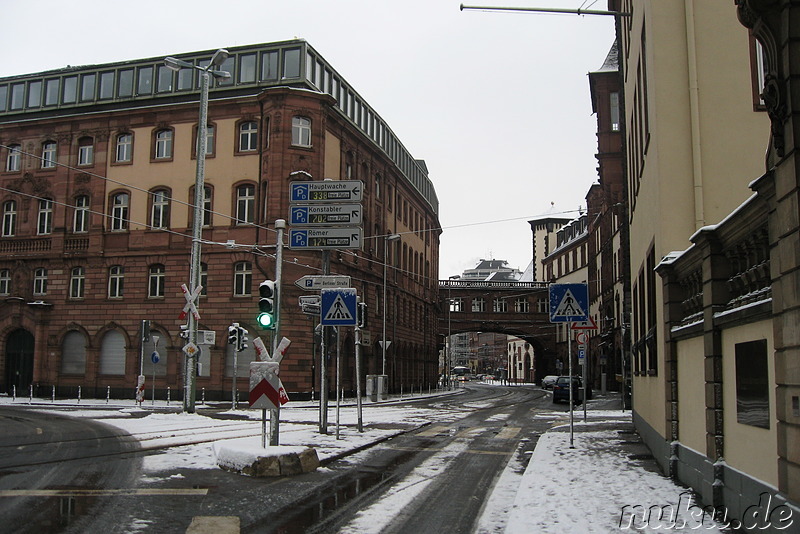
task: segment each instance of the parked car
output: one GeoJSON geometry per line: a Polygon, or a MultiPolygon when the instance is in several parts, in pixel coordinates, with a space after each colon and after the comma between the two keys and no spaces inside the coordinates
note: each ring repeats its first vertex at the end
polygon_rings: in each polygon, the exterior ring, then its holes
{"type": "Polygon", "coordinates": [[[541,383],[541,387],[545,389],[552,389],[558,378],[558,376],[554,375],[548,375],[543,378],[541,383]]]}
{"type": "MultiPolygon", "coordinates": [[[[560,376],[557,379],[553,387],[553,403],[557,403],[561,401],[569,402],[570,396],[569,386],[570,380],[570,376],[560,376]]],[[[572,384],[573,392],[572,394],[573,402],[580,403],[582,399],[582,382],[580,378],[573,376],[572,379],[572,384]]]]}

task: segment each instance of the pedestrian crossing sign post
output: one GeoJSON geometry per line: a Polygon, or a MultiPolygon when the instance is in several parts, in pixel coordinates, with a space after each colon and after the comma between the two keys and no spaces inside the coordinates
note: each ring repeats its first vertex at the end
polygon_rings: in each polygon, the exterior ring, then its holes
{"type": "Polygon", "coordinates": [[[588,286],[585,284],[549,284],[550,320],[551,323],[564,322],[574,322],[587,321],[588,315],[588,286]]]}
{"type": "Polygon", "coordinates": [[[357,294],[355,288],[331,288],[321,290],[321,307],[320,312],[321,324],[325,326],[356,326],[357,322],[357,294]]]}

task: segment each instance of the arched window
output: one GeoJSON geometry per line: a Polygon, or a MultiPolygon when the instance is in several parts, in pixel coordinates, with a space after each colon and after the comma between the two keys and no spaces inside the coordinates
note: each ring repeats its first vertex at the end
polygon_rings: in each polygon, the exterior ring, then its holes
{"type": "Polygon", "coordinates": [[[239,151],[242,152],[256,151],[258,147],[257,143],[258,139],[258,129],[257,122],[253,121],[247,121],[240,124],[239,129],[239,151]]]}
{"type": "Polygon", "coordinates": [[[89,226],[89,197],[85,195],[81,195],[75,198],[75,202],[73,216],[73,233],[83,233],[88,232],[89,226]]]}
{"type": "Polygon", "coordinates": [[[165,269],[164,265],[158,264],[150,265],[148,279],[148,298],[163,298],[165,295],[165,269]]]}
{"type": "Polygon", "coordinates": [[[292,119],[292,145],[296,146],[311,147],[311,120],[305,117],[295,116],[292,119]]]}
{"type": "Polygon", "coordinates": [[[169,225],[169,212],[170,200],[168,190],[160,189],[151,193],[151,209],[150,226],[154,229],[158,229],[167,228],[169,225]]]}
{"type": "Polygon", "coordinates": [[[153,155],[154,159],[172,159],[173,155],[173,132],[169,129],[162,129],[155,133],[154,153],[153,155]]]}
{"type": "Polygon", "coordinates": [[[17,209],[17,203],[13,200],[9,200],[3,203],[3,210],[2,233],[2,237],[13,237],[16,231],[17,209]]]}
{"type": "Polygon", "coordinates": [[[8,151],[6,165],[6,171],[11,172],[20,171],[21,155],[21,150],[20,145],[16,144],[8,146],[8,151]]]}
{"type": "Polygon", "coordinates": [[[45,169],[54,168],[56,164],[56,143],[52,141],[45,141],[42,145],[42,151],[41,168],[45,169]]]}
{"type": "Polygon", "coordinates": [[[33,290],[33,294],[36,296],[42,296],[46,294],[47,290],[47,269],[43,268],[38,268],[34,271],[33,290]]]}
{"type": "Polygon", "coordinates": [[[252,278],[252,263],[244,261],[246,262],[236,262],[234,270],[234,296],[248,296],[251,294],[252,278]]]}
{"type": "Polygon", "coordinates": [[[124,294],[124,267],[122,266],[116,265],[111,267],[110,266],[108,280],[108,298],[121,298],[124,294]]]}
{"type": "Polygon", "coordinates": [[[125,341],[123,334],[115,330],[107,332],[103,337],[100,356],[99,374],[104,375],[125,375],[126,354],[125,341]]]}
{"type": "Polygon", "coordinates": [[[37,231],[37,235],[49,235],[52,231],[53,207],[53,201],[49,199],[40,199],[38,203],[37,231]]]}
{"type": "Polygon", "coordinates": [[[132,152],[133,148],[132,139],[132,134],[128,133],[122,133],[117,135],[116,139],[115,160],[118,163],[127,163],[132,161],[132,152]]]}
{"type": "Polygon", "coordinates": [[[78,166],[89,166],[93,164],[93,138],[89,137],[83,137],[78,140],[78,166]]]}
{"type": "Polygon", "coordinates": [[[86,366],[86,338],[81,332],[75,331],[70,331],[65,336],[62,343],[61,358],[61,373],[71,375],[84,375],[86,366]]]}
{"type": "Polygon", "coordinates": [[[251,184],[245,184],[237,187],[236,192],[236,224],[238,225],[254,223],[255,191],[255,186],[251,184]]]}
{"type": "Polygon", "coordinates": [[[84,298],[85,280],[85,271],[84,267],[81,266],[75,267],[71,270],[70,283],[70,291],[69,295],[71,299],[80,299],[84,298]]]}
{"type": "Polygon", "coordinates": [[[126,193],[117,193],[112,196],[111,203],[111,231],[123,231],[127,230],[128,226],[129,195],[126,193]]]}

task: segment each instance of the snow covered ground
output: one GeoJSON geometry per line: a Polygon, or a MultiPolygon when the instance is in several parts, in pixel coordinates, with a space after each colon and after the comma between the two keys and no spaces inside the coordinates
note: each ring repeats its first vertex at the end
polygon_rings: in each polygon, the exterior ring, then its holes
{"type": "MultiPolygon", "coordinates": [[[[497,481],[476,528],[477,533],[560,533],[658,532],[666,530],[677,533],[720,530],[720,525],[712,522],[693,506],[686,490],[661,475],[644,470],[633,462],[614,444],[620,440],[616,425],[630,423],[630,412],[590,410],[586,424],[576,412],[573,448],[566,431],[564,412],[541,413],[539,417],[553,419],[553,428],[540,437],[529,463],[520,454],[514,455],[497,481]],[[654,509],[665,512],[661,517],[646,512],[654,509]],[[598,424],[607,424],[608,429],[596,430],[598,424]]],[[[131,402],[82,400],[77,407],[74,402],[36,399],[29,405],[27,399],[0,397],[0,404],[12,404],[39,410],[58,409],[58,413],[75,417],[88,417],[120,428],[136,436],[146,449],[183,444],[144,458],[142,483],[154,482],[156,477],[175,477],[180,469],[217,469],[212,443],[222,440],[248,438],[250,447],[259,448],[261,441],[261,411],[245,409],[227,412],[241,419],[218,419],[196,414],[166,413],[163,401],[137,407],[131,402]]],[[[337,440],[335,408],[330,410],[328,435],[318,432],[318,411],[303,403],[291,403],[281,410],[280,445],[313,446],[321,459],[344,455],[432,421],[454,420],[464,415],[455,410],[365,403],[363,411],[364,433],[356,431],[357,412],[353,404],[342,406],[339,414],[340,426],[337,440]]],[[[403,506],[424,489],[424,481],[435,475],[464,446],[455,442],[418,467],[390,490],[377,506],[365,510],[342,532],[378,532],[403,506]]],[[[173,402],[172,409],[181,406],[173,402]]]]}

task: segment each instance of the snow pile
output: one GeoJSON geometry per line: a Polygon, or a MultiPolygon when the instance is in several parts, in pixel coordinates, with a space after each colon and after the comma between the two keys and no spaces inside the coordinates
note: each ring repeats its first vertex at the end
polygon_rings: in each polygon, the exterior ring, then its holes
{"type": "Polygon", "coordinates": [[[255,438],[243,438],[213,442],[213,451],[219,466],[235,471],[241,471],[250,466],[260,458],[288,455],[292,454],[299,455],[308,447],[300,446],[261,446],[261,437],[255,438]]]}

